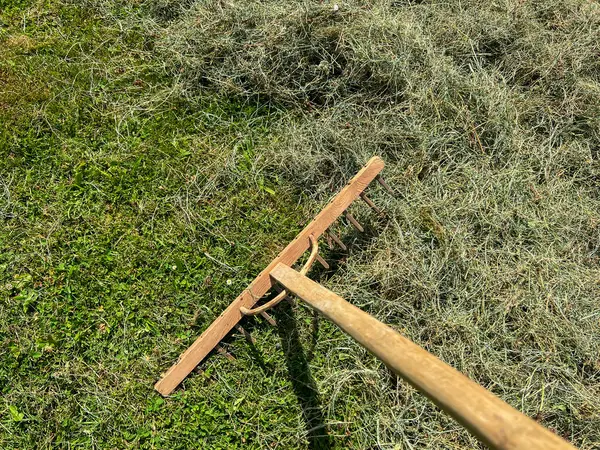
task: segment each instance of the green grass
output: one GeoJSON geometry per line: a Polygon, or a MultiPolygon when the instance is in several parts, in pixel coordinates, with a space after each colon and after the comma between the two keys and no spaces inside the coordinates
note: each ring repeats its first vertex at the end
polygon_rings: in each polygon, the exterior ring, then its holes
{"type": "MultiPolygon", "coordinates": [[[[0,172],[2,182],[0,242],[0,338],[2,345],[0,369],[1,403],[0,448],[69,447],[139,447],[190,448],[202,441],[212,448],[234,448],[257,433],[255,425],[239,426],[231,419],[237,416],[250,422],[258,414],[259,424],[295,422],[297,411],[278,405],[255,406],[268,389],[283,389],[281,404],[294,404],[284,366],[267,361],[268,373],[255,369],[243,340],[233,339],[231,345],[240,355],[235,365],[214,356],[203,374],[189,380],[201,390],[181,392],[165,402],[152,388],[159,376],[287,241],[294,237],[304,213],[274,174],[265,173],[255,164],[254,143],[267,139],[272,112],[260,107],[211,99],[192,105],[169,94],[170,81],[149,62],[146,37],[133,27],[122,32],[114,24],[116,14],[137,14],[135,7],[103,16],[95,9],[48,2],[4,10],[2,31],[0,172]],[[231,388],[243,382],[257,391],[246,400],[231,388]]],[[[257,322],[261,342],[274,341],[274,331],[257,322]]]]}
{"type": "Polygon", "coordinates": [[[592,2],[420,3],[347,1],[334,13],[332,4],[309,1],[287,4],[269,1],[228,2],[160,0],[129,2],[36,0],[0,2],[0,448],[473,448],[477,441],[341,332],[302,307],[278,306],[276,329],[259,319],[243,320],[257,342],[252,346],[235,332],[223,344],[236,360],[214,353],[170,398],[163,399],[152,389],[159,376],[373,153],[386,159],[385,175],[398,194],[394,199],[373,186],[369,193],[388,213],[387,220],[376,220],[362,204],[352,210],[371,230],[363,239],[340,223],[339,230],[352,245],[350,253],[324,253],[342,259],[335,271],[312,275],[581,448],[600,446],[600,349],[598,241],[600,235],[599,162],[600,76],[598,62],[600,11],[592,2]]]}

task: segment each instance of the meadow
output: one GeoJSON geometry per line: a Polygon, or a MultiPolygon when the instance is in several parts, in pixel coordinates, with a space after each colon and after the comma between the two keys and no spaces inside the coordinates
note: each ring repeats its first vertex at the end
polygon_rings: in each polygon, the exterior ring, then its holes
{"type": "Polygon", "coordinates": [[[375,185],[367,192],[387,215],[378,219],[362,204],[351,211],[368,229],[362,236],[342,221],[335,227],[350,249],[325,251],[332,270],[313,270],[310,276],[392,327],[582,449],[600,448],[600,5],[588,0],[422,1],[277,2],[273,0],[0,0],[0,448],[15,448],[278,448],[353,449],[482,448],[467,432],[330,323],[303,306],[283,303],[273,311],[276,327],[259,318],[242,322],[256,342],[250,343],[236,331],[221,344],[231,357],[215,352],[169,398],[162,398],[152,387],[169,366],[373,154],[386,160],[385,177],[396,193],[393,197],[375,185]]]}

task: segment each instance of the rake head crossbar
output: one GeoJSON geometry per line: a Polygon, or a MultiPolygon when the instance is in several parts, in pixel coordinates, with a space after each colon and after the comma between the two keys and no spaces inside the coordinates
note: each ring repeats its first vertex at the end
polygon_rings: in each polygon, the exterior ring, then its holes
{"type": "MultiPolygon", "coordinates": [[[[169,395],[185,378],[219,343],[238,323],[243,317],[241,310],[246,311],[250,310],[274,285],[269,273],[280,263],[291,266],[312,246],[311,237],[316,241],[346,210],[352,202],[359,198],[369,183],[376,178],[385,189],[390,189],[378,175],[384,167],[383,159],[374,156],[304,229],[297,236],[250,284],[201,335],[179,358],[177,362],[173,365],[155,385],[155,389],[164,396],[169,395]]],[[[346,218],[358,229],[362,228],[349,213],[346,218]]],[[[363,196],[364,201],[369,197],[363,196]]],[[[341,243],[342,249],[346,247],[341,243]]]]}

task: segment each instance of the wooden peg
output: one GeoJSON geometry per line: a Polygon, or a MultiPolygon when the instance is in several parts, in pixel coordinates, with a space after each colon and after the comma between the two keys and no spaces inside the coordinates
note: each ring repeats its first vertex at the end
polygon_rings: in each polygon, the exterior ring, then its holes
{"type": "Polygon", "coordinates": [[[267,313],[265,312],[261,312],[260,314],[269,324],[273,326],[277,326],[277,322],[267,313]]]}
{"type": "Polygon", "coordinates": [[[243,335],[249,343],[254,344],[255,344],[255,340],[250,333],[241,326],[238,323],[235,327],[235,329],[243,335]]]}
{"type": "Polygon", "coordinates": [[[394,192],[385,181],[381,175],[377,175],[376,179],[379,183],[386,191],[392,195],[395,195],[394,192]]]}
{"type": "Polygon", "coordinates": [[[346,251],[347,249],[347,247],[346,246],[336,234],[330,231],[327,231],[328,236],[330,236],[333,241],[343,250],[346,251]]]}
{"type": "Polygon", "coordinates": [[[327,233],[324,234],[324,235],[329,248],[332,249],[334,248],[334,244],[332,239],[330,235],[327,233]]]}
{"type": "Polygon", "coordinates": [[[364,228],[362,226],[354,217],[351,213],[347,212],[345,214],[346,219],[360,232],[364,232],[364,228]]]}
{"type": "Polygon", "coordinates": [[[325,269],[329,269],[330,267],[330,266],[325,259],[324,259],[319,255],[317,253],[316,259],[325,269]]]}
{"type": "Polygon", "coordinates": [[[227,359],[231,361],[235,361],[236,359],[235,357],[225,350],[222,346],[218,345],[215,347],[218,353],[226,357],[227,359]]]}

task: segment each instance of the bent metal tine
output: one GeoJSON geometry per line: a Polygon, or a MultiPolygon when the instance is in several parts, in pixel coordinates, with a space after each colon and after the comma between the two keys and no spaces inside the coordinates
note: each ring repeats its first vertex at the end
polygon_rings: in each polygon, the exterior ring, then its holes
{"type": "MultiPolygon", "coordinates": [[[[380,157],[373,157],[367,163],[304,229],[271,262],[178,359],[178,360],[155,385],[155,389],[164,396],[169,395],[185,378],[231,330],[243,317],[240,308],[251,308],[272,288],[273,284],[269,274],[278,263],[293,265],[311,245],[309,238],[310,234],[317,240],[359,196],[381,171],[385,165],[380,157]]],[[[262,316],[274,322],[266,312],[261,312],[262,316]]],[[[342,242],[341,248],[346,248],[342,242]]]]}
{"type": "Polygon", "coordinates": [[[386,325],[309,278],[280,262],[271,272],[271,276],[286,289],[340,327],[345,332],[382,361],[392,370],[429,398],[490,448],[506,450],[520,449],[525,450],[559,450],[574,449],[571,445],[530,418],[521,413],[484,388],[386,325]]]}

